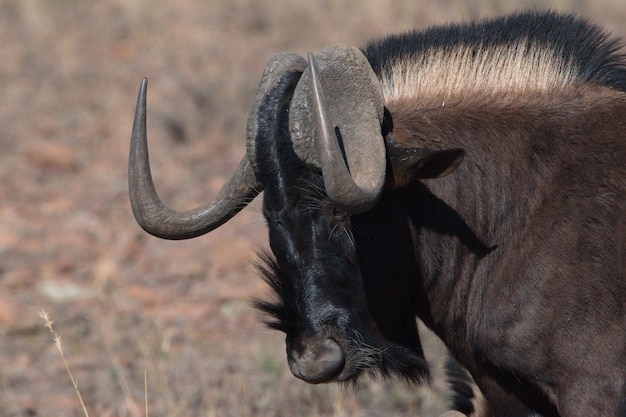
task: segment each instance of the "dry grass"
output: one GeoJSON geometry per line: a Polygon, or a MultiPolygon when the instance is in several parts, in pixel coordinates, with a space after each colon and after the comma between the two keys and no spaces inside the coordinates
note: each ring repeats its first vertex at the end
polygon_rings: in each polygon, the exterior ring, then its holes
{"type": "MultiPolygon", "coordinates": [[[[0,201],[0,417],[80,416],[85,414],[37,312],[44,307],[63,330],[65,354],[90,416],[146,416],[144,375],[147,370],[150,416],[384,416],[437,415],[444,390],[438,378],[432,391],[424,391],[397,381],[365,383],[348,391],[334,385],[310,386],[292,377],[285,365],[283,336],[265,329],[249,302],[266,291],[250,263],[259,247],[266,246],[266,234],[257,202],[208,237],[186,242],[166,242],[146,236],[135,224],[129,208],[126,186],[126,158],[136,91],[141,77],[150,76],[149,113],[151,152],[157,185],[167,203],[182,208],[198,204],[214,194],[242,155],[247,111],[265,63],[276,53],[287,50],[303,54],[334,43],[363,44],[368,38],[435,23],[486,16],[534,6],[577,11],[624,35],[626,4],[612,0],[580,1],[449,0],[433,2],[410,0],[310,0],[152,1],[0,0],[0,201]]],[[[440,358],[442,348],[433,341],[431,351],[440,358]]]]}
{"type": "MultiPolygon", "coordinates": [[[[434,364],[435,382],[432,388],[415,388],[396,383],[368,383],[349,388],[332,385],[310,386],[303,383],[295,384],[291,375],[283,371],[282,361],[271,352],[259,352],[255,358],[254,371],[244,384],[237,378],[229,379],[228,372],[235,371],[237,367],[230,365],[217,373],[213,367],[213,376],[205,374],[200,378],[199,373],[206,370],[201,358],[195,357],[187,348],[173,356],[164,353],[172,347],[164,347],[161,342],[159,358],[153,353],[144,350],[141,355],[143,361],[152,371],[144,370],[142,374],[136,366],[134,373],[127,365],[123,368],[120,363],[122,357],[109,346],[107,358],[102,362],[109,362],[120,392],[113,405],[105,414],[139,417],[148,415],[150,410],[157,415],[260,416],[279,416],[296,415],[341,417],[354,416],[383,416],[393,410],[394,415],[437,415],[444,410],[445,387],[441,379],[440,356],[436,353],[432,357],[434,364]],[[197,386],[198,379],[202,380],[202,386],[197,386]],[[139,389],[143,382],[143,392],[139,389]],[[138,377],[143,374],[143,381],[138,377]]],[[[98,415],[102,413],[92,402],[103,401],[90,395],[84,401],[80,387],[89,391],[92,381],[83,379],[80,386],[70,367],[74,353],[67,360],[61,342],[61,338],[54,328],[52,321],[47,313],[41,310],[40,317],[52,335],[53,341],[69,380],[67,386],[73,386],[76,395],[77,413],[88,417],[91,409],[98,415]]],[[[437,340],[426,337],[428,352],[441,352],[442,348],[437,340]]],[[[142,338],[136,342],[145,348],[156,341],[142,338]]],[[[56,376],[56,383],[63,387],[65,379],[60,374],[56,376]]],[[[105,338],[116,339],[116,335],[106,334],[105,338]]]]}
{"type": "Polygon", "coordinates": [[[84,402],[76,381],[65,357],[62,347],[61,338],[58,334],[53,327],[53,321],[49,317],[45,310],[40,310],[40,318],[44,321],[46,329],[48,328],[54,340],[54,344],[59,353],[62,360],[65,368],[73,386],[79,402],[85,416],[89,417],[89,415],[84,402]]]}

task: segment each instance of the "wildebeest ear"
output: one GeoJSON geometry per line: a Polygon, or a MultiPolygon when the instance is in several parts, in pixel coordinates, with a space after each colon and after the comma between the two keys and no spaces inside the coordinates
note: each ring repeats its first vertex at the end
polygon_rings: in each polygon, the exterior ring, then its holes
{"type": "Polygon", "coordinates": [[[419,179],[430,179],[439,178],[447,175],[454,171],[462,161],[465,155],[465,151],[460,148],[456,148],[444,150],[436,150],[424,148],[403,147],[393,143],[387,150],[396,186],[402,186],[407,184],[412,181],[419,179]]]}

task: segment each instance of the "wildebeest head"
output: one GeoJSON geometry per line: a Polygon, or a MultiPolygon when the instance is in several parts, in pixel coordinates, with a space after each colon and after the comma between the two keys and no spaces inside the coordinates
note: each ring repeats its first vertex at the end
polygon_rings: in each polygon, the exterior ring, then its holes
{"type": "MultiPolygon", "coordinates": [[[[374,277],[381,285],[368,282],[373,271],[359,242],[370,239],[367,228],[371,223],[384,224],[388,220],[375,218],[393,212],[393,208],[375,208],[385,204],[385,189],[399,186],[408,178],[424,176],[434,177],[446,174],[458,164],[462,156],[461,151],[435,151],[403,147],[392,140],[390,115],[385,111],[380,82],[362,52],[353,47],[335,46],[326,49],[315,57],[309,53],[309,62],[294,54],[280,54],[268,63],[251,109],[247,128],[247,151],[236,172],[210,204],[185,212],[168,209],[159,199],[150,176],[145,129],[147,81],[142,82],[134,122],[129,165],[129,187],[134,214],[140,225],[151,234],[168,239],[185,239],[207,233],[227,221],[260,192],[264,190],[263,209],[269,229],[269,240],[273,256],[264,255],[260,270],[278,296],[274,302],[261,302],[257,305],[272,317],[268,325],[286,333],[288,363],[295,376],[313,383],[337,380],[353,380],[366,370],[398,374],[415,381],[427,373],[412,312],[408,312],[410,325],[392,322],[398,318],[379,306],[376,292],[384,285],[384,277],[374,277]],[[394,333],[393,328],[403,328],[402,336],[394,333]],[[360,230],[352,230],[357,216],[360,230]]],[[[370,242],[366,246],[384,245],[393,248],[394,242],[370,242]]],[[[391,294],[404,290],[399,288],[387,292],[391,294]]],[[[380,302],[394,304],[392,298],[380,302]]]]}

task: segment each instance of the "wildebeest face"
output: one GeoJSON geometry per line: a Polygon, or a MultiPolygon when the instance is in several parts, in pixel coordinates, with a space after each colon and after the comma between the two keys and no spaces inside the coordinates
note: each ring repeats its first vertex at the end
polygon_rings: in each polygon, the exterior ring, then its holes
{"type": "Polygon", "coordinates": [[[266,257],[261,271],[279,298],[273,303],[259,303],[259,307],[273,316],[270,326],[286,333],[287,351],[289,366],[295,376],[310,382],[323,382],[334,379],[345,379],[353,374],[350,353],[354,349],[353,336],[358,337],[359,329],[368,319],[350,223],[350,216],[322,196],[323,191],[315,175],[310,175],[307,181],[289,188],[287,192],[296,196],[293,200],[274,195],[275,190],[265,188],[264,212],[269,228],[270,246],[275,258],[266,257]]]}
{"type": "Polygon", "coordinates": [[[334,380],[354,380],[364,371],[379,371],[384,375],[396,373],[411,379],[419,379],[427,368],[420,351],[392,343],[383,336],[369,310],[356,245],[366,231],[352,229],[353,216],[333,204],[325,195],[320,175],[309,171],[303,177],[289,183],[283,196],[279,189],[265,188],[264,213],[270,230],[270,244],[274,257],[264,256],[264,262],[260,268],[265,278],[277,294],[277,299],[272,302],[261,302],[257,305],[274,319],[268,323],[271,327],[285,332],[288,363],[293,374],[306,381],[316,383],[334,380]]]}

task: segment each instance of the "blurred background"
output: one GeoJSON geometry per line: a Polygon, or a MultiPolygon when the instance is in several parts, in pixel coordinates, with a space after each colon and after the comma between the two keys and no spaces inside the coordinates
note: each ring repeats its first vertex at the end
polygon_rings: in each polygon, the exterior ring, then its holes
{"type": "Polygon", "coordinates": [[[171,206],[187,209],[211,199],[245,152],[244,141],[247,112],[266,62],[279,52],[292,51],[303,55],[337,42],[361,46],[368,40],[385,34],[442,23],[486,17],[529,8],[549,8],[580,13],[620,36],[626,35],[626,2],[619,0],[464,0],[304,0],[117,0],[95,1],[63,0],[0,0],[0,416],[78,416],[83,414],[59,354],[38,312],[46,309],[63,341],[63,350],[91,416],[144,416],[144,369],[147,373],[149,414],[155,416],[433,416],[443,410],[447,394],[437,366],[445,353],[436,339],[427,337],[428,356],[435,362],[435,377],[432,388],[409,387],[401,381],[365,382],[347,390],[334,385],[310,386],[292,377],[286,365],[283,335],[266,329],[250,301],[268,294],[252,265],[258,250],[268,246],[258,200],[223,227],[192,241],[168,242],[146,235],[134,222],[127,197],[127,152],[137,89],[142,76],[149,77],[148,126],[154,177],[163,199],[171,206]]]}

